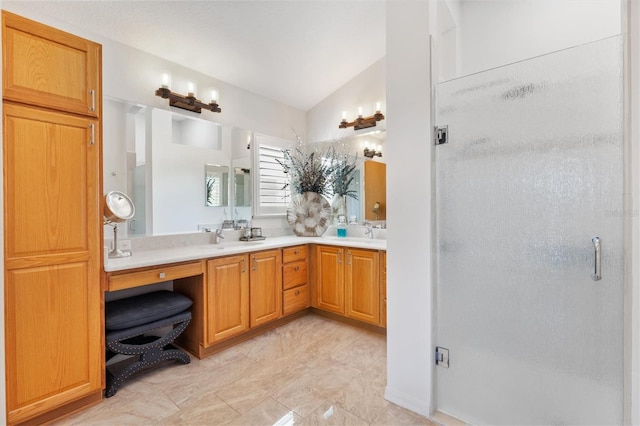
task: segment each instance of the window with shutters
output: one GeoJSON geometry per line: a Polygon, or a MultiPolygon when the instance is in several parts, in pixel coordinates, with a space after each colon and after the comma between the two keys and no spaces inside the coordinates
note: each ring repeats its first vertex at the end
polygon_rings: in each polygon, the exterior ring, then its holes
{"type": "Polygon", "coordinates": [[[255,182],[254,217],[266,216],[283,215],[286,213],[286,208],[290,201],[290,194],[289,187],[285,188],[288,178],[279,162],[284,159],[283,150],[290,149],[294,146],[294,142],[263,135],[256,134],[254,140],[253,154],[254,158],[255,182]]]}

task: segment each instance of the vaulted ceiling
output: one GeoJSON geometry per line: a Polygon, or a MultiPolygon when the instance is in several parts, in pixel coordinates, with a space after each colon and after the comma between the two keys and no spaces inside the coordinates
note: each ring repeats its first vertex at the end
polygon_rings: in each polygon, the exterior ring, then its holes
{"type": "Polygon", "coordinates": [[[112,1],[95,0],[83,1],[50,0],[46,1],[19,1],[20,5],[75,26],[177,63],[188,64],[195,70],[247,90],[307,111],[349,80],[385,55],[385,2],[381,0],[296,0],[224,1],[220,0],[198,1],[193,0],[167,1],[144,0],[112,1]]]}

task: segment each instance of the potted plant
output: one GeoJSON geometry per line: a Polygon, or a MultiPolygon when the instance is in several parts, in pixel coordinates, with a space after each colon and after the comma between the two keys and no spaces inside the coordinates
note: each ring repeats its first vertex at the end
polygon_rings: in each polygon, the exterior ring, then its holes
{"type": "Polygon", "coordinates": [[[336,153],[335,145],[331,148],[332,167],[331,186],[333,197],[331,205],[334,222],[336,222],[340,216],[344,216],[345,220],[348,220],[347,211],[347,196],[357,200],[358,193],[353,186],[355,175],[357,157],[350,157],[344,148],[341,154],[336,153]]]}

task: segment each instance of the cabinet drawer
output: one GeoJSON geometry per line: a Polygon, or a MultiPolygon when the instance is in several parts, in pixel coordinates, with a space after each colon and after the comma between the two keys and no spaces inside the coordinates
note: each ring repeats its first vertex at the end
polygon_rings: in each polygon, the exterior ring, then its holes
{"type": "Polygon", "coordinates": [[[284,265],[283,266],[283,289],[289,289],[299,285],[306,284],[308,279],[307,270],[307,266],[308,262],[305,260],[302,261],[294,262],[284,265]]]}
{"type": "Polygon", "coordinates": [[[286,315],[307,308],[309,305],[309,285],[303,285],[298,287],[292,288],[283,292],[283,314],[286,315]]]}
{"type": "Polygon", "coordinates": [[[283,249],[283,263],[287,263],[295,261],[307,259],[307,245],[298,245],[300,246],[289,247],[283,249]]]}
{"type": "Polygon", "coordinates": [[[203,270],[201,262],[196,262],[188,264],[164,267],[159,267],[143,271],[109,276],[109,291],[114,291],[151,284],[203,274],[203,270]]]}

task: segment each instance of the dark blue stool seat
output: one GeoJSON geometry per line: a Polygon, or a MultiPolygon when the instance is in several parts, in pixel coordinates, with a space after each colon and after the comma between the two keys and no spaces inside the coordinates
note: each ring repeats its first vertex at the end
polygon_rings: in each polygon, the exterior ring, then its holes
{"type": "Polygon", "coordinates": [[[105,303],[105,317],[107,360],[118,354],[133,356],[134,362],[128,365],[118,373],[114,374],[107,368],[107,387],[104,396],[109,397],[114,395],[124,381],[134,374],[167,360],[176,360],[187,365],[191,360],[186,353],[171,344],[187,327],[191,318],[191,314],[188,310],[192,303],[190,299],[183,295],[169,291],[163,290],[105,303]],[[148,333],[172,326],[172,330],[162,336],[147,335],[148,333]]]}

